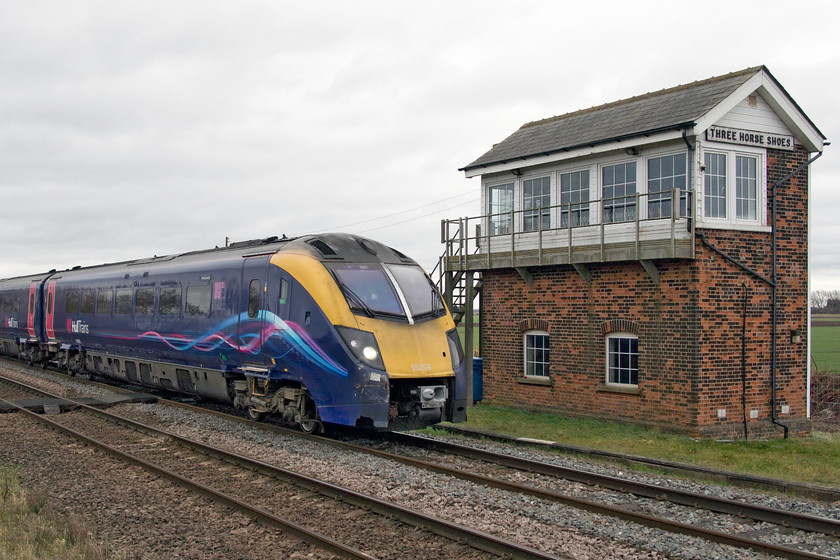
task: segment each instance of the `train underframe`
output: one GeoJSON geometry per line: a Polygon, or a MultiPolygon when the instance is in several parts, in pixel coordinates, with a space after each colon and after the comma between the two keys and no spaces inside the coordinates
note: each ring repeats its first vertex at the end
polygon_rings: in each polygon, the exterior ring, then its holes
{"type": "MultiPolygon", "coordinates": [[[[83,351],[73,347],[56,348],[20,340],[15,344],[4,342],[3,351],[31,365],[52,366],[70,375],[89,374],[118,378],[124,381],[228,401],[238,408],[247,411],[251,418],[259,420],[270,413],[310,434],[323,432],[324,425],[314,401],[306,387],[300,384],[278,379],[270,379],[133,359],[83,351]],[[219,378],[214,389],[210,390],[214,376],[219,378]]],[[[449,419],[451,412],[454,378],[391,379],[388,391],[387,420],[384,416],[384,403],[363,407],[370,413],[360,415],[355,424],[357,428],[402,430],[419,428],[449,419]],[[383,412],[369,412],[376,409],[383,412]]]]}

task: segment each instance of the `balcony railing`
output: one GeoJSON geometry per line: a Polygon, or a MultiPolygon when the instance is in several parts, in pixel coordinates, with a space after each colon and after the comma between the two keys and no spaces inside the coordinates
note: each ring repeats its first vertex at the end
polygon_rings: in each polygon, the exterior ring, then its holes
{"type": "Polygon", "coordinates": [[[440,263],[441,270],[478,270],[494,268],[662,259],[694,259],[693,192],[674,189],[670,191],[651,193],[634,193],[629,195],[588,201],[569,201],[559,205],[524,209],[442,221],[441,238],[446,247],[440,263]]]}

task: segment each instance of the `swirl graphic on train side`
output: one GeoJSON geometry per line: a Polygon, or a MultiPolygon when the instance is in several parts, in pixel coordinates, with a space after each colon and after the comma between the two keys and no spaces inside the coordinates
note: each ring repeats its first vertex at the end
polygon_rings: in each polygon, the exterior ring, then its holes
{"type": "Polygon", "coordinates": [[[348,376],[348,371],[329,356],[320,347],[297,323],[285,321],[271,312],[261,311],[257,317],[253,318],[244,313],[229,319],[215,326],[210,330],[192,339],[180,334],[162,334],[155,331],[148,331],[136,336],[125,336],[107,333],[102,335],[112,339],[158,341],[177,351],[197,350],[203,352],[211,352],[223,346],[244,353],[255,355],[261,354],[274,359],[281,359],[291,352],[296,353],[312,364],[330,373],[344,377],[348,376]],[[235,335],[225,333],[227,329],[235,328],[238,323],[242,332],[237,342],[235,335]]]}

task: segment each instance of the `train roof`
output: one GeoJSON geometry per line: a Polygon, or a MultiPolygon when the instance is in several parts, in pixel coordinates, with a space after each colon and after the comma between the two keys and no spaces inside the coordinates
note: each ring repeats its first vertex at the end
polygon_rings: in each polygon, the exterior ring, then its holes
{"type": "Polygon", "coordinates": [[[345,233],[325,233],[288,238],[276,236],[232,243],[224,247],[218,247],[176,254],[150,257],[83,267],[79,266],[70,269],[14,278],[0,281],[7,282],[23,283],[42,279],[53,274],[57,277],[100,272],[108,276],[118,270],[123,270],[129,274],[141,267],[145,269],[177,267],[199,267],[203,264],[213,263],[217,265],[226,261],[236,261],[246,257],[275,254],[281,252],[290,252],[307,254],[322,262],[339,262],[343,261],[417,264],[413,259],[390,247],[381,243],[367,238],[345,233]]]}

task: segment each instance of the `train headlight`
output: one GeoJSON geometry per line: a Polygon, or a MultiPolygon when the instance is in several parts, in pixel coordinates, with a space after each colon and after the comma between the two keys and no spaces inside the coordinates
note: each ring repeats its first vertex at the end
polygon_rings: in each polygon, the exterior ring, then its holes
{"type": "Polygon", "coordinates": [[[453,370],[458,368],[461,364],[463,362],[464,356],[459,335],[456,329],[452,329],[446,333],[448,341],[451,361],[452,361],[453,370]]]}
{"type": "Polygon", "coordinates": [[[384,370],[385,368],[377,342],[373,333],[343,326],[336,326],[337,331],[349,349],[358,360],[375,369],[384,370]]]}

